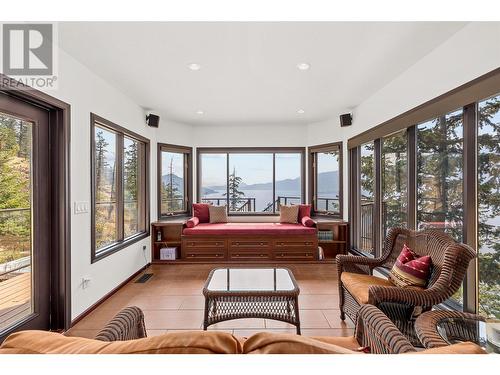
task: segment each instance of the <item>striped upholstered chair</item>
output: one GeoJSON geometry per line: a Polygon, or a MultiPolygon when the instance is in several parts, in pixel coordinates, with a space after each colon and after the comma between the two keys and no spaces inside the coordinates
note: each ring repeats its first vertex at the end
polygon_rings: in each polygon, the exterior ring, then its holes
{"type": "Polygon", "coordinates": [[[95,338],[96,340],[105,341],[123,341],[143,338],[147,336],[144,321],[144,315],[141,309],[135,306],[127,307],[122,310],[109,322],[100,331],[95,338]]]}
{"type": "Polygon", "coordinates": [[[402,333],[406,335],[414,346],[422,346],[415,333],[414,326],[415,319],[421,312],[430,310],[435,305],[442,303],[452,296],[460,287],[467,270],[469,263],[476,255],[472,248],[466,245],[457,243],[449,236],[437,230],[414,231],[401,228],[391,228],[386,238],[382,256],[378,258],[371,258],[360,256],[338,255],[336,258],[339,283],[339,304],[342,320],[347,316],[355,323],[361,304],[371,304],[376,306],[388,316],[402,333]],[[373,276],[373,269],[378,268],[391,269],[400,253],[405,243],[419,256],[430,255],[432,262],[432,272],[426,288],[409,287],[405,288],[396,286],[384,278],[373,276]]]}

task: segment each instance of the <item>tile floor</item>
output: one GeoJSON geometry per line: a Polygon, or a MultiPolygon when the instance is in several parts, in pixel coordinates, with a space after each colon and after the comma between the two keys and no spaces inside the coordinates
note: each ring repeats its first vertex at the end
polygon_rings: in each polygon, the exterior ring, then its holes
{"type": "MultiPolygon", "coordinates": [[[[134,283],[135,279],[123,287],[67,332],[67,335],[93,338],[99,330],[122,308],[134,305],[139,307],[144,311],[146,328],[149,336],[182,330],[202,330],[204,300],[202,289],[210,270],[218,265],[153,265],[145,272],[151,272],[155,275],[145,284],[134,283]]],[[[291,269],[300,287],[299,305],[302,335],[309,336],[348,336],[353,334],[354,325],[347,318],[344,323],[339,319],[338,298],[338,285],[335,264],[292,264],[286,266],[291,269]]],[[[257,332],[268,331],[287,333],[295,333],[295,327],[286,323],[265,319],[240,319],[211,325],[208,330],[220,330],[232,333],[237,336],[247,337],[257,332]]]]}

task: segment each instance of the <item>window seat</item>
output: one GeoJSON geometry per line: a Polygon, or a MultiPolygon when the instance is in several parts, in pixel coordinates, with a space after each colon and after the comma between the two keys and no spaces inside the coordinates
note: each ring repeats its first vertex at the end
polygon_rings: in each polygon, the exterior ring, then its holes
{"type": "Polygon", "coordinates": [[[192,228],[183,228],[183,235],[292,235],[296,234],[315,235],[317,231],[315,227],[307,227],[301,224],[275,223],[234,223],[202,223],[192,228]]]}

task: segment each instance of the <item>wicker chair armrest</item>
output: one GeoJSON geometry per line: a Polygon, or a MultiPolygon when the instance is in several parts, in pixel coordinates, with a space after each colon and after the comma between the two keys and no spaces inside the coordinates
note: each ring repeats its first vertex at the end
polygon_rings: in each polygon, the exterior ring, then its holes
{"type": "Polygon", "coordinates": [[[123,341],[143,338],[147,336],[144,321],[144,315],[141,309],[135,306],[127,307],[123,309],[112,319],[105,326],[97,335],[94,339],[102,341],[123,341]]]}
{"type": "Polygon", "coordinates": [[[411,352],[415,351],[414,347],[409,341],[398,329],[390,319],[381,311],[373,305],[362,305],[359,311],[355,335],[358,342],[364,347],[369,347],[372,354],[397,354],[411,352]]]}
{"type": "Polygon", "coordinates": [[[424,346],[426,348],[433,348],[451,345],[444,340],[437,330],[437,326],[440,321],[444,319],[454,318],[459,319],[466,319],[478,321],[485,321],[485,318],[479,315],[464,312],[443,310],[436,310],[430,311],[424,313],[417,318],[415,322],[415,329],[417,336],[424,346]]]}
{"type": "Polygon", "coordinates": [[[379,258],[371,258],[363,256],[343,255],[336,255],[336,261],[339,271],[349,265],[353,266],[360,265],[368,266],[371,270],[372,269],[379,266],[383,264],[383,260],[379,258]]]}
{"type": "Polygon", "coordinates": [[[406,288],[394,286],[369,286],[368,295],[368,302],[377,305],[383,302],[390,302],[406,304],[412,306],[430,307],[444,301],[446,298],[447,292],[434,287],[428,289],[406,288]]]}

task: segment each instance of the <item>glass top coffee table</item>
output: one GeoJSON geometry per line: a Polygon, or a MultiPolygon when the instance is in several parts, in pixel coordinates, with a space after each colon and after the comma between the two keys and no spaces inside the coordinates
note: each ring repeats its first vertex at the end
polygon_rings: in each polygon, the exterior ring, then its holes
{"type": "Polygon", "coordinates": [[[291,271],[286,268],[218,268],[211,271],[206,282],[203,292],[205,297],[204,330],[209,326],[216,323],[229,320],[247,318],[262,318],[283,321],[296,326],[297,334],[300,334],[300,327],[298,297],[300,290],[291,271]]]}

